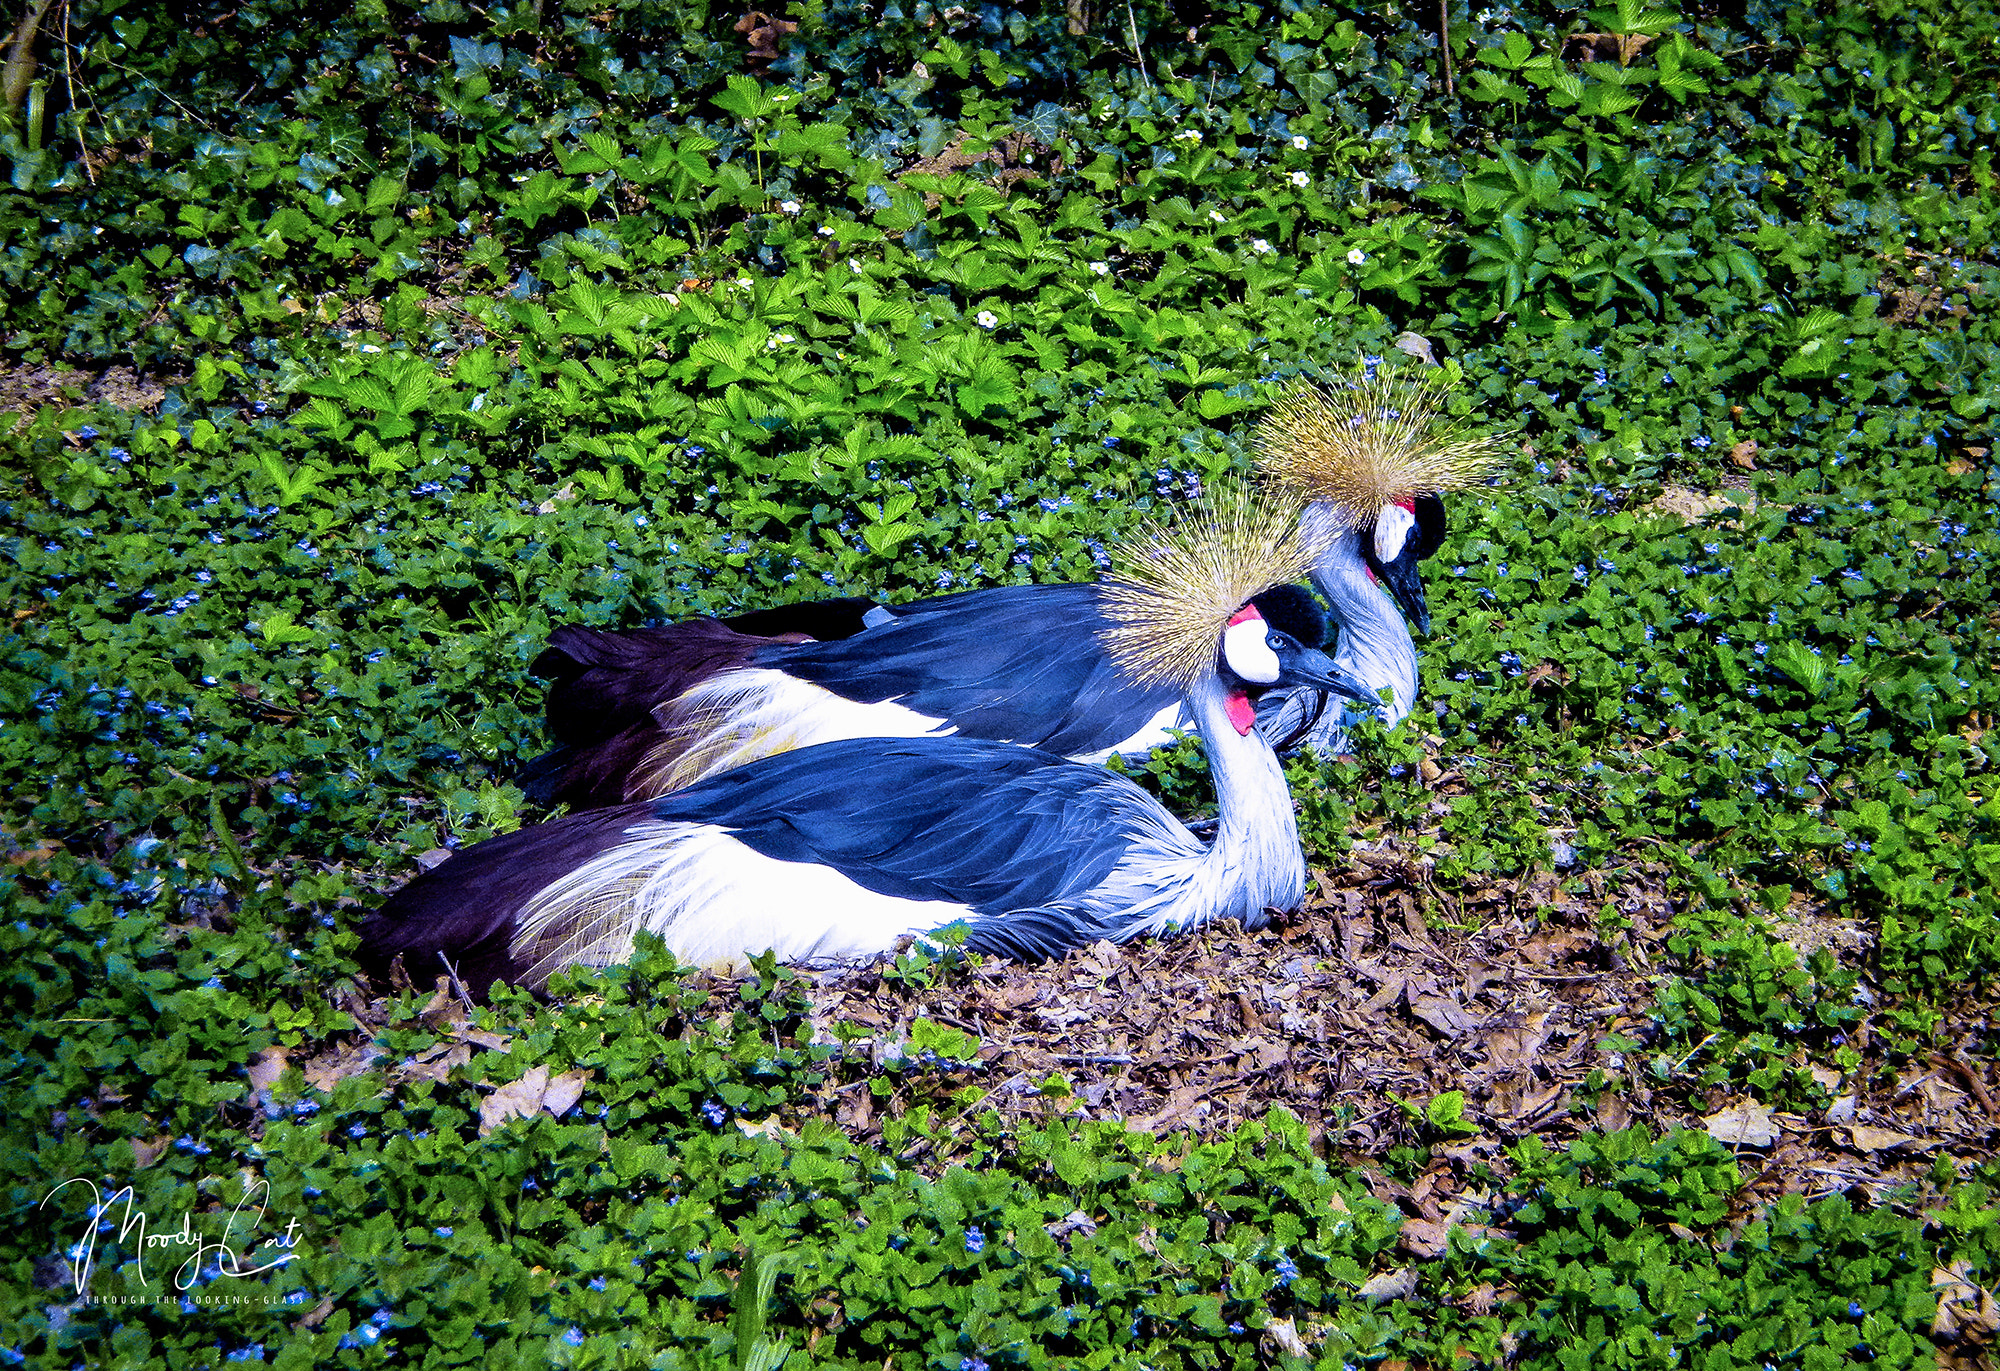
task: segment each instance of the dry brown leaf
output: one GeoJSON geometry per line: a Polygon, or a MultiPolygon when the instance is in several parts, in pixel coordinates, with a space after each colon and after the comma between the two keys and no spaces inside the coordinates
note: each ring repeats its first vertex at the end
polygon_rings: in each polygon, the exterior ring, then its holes
{"type": "Polygon", "coordinates": [[[289,1064],[284,1046],[273,1046],[255,1053],[247,1068],[247,1073],[250,1083],[261,1099],[267,1099],[270,1091],[282,1077],[289,1064]]]}
{"type": "Polygon", "coordinates": [[[1077,1233],[1087,1237],[1094,1235],[1097,1230],[1097,1224],[1089,1215],[1077,1209],[1063,1218],[1044,1225],[1045,1231],[1050,1237],[1059,1241],[1077,1233]]]}
{"type": "Polygon", "coordinates": [[[1847,1129],[1852,1145],[1860,1150],[1871,1152],[1889,1150],[1905,1146],[1927,1147],[1936,1146],[1936,1142],[1888,1129],[1852,1122],[1847,1129]]]}
{"type": "Polygon", "coordinates": [[[1618,1132],[1626,1128],[1631,1122],[1631,1113],[1621,1096],[1607,1091],[1600,1096],[1595,1113],[1599,1126],[1605,1132],[1618,1132]]]}
{"type": "Polygon", "coordinates": [[[164,1133],[153,1139],[131,1139],[130,1145],[134,1155],[134,1170],[142,1170],[148,1168],[167,1150],[171,1143],[172,1137],[171,1133],[164,1133]]]}
{"type": "Polygon", "coordinates": [[[340,1081],[368,1073],[385,1055],[382,1048],[371,1041],[351,1048],[336,1051],[305,1066],[303,1073],[306,1083],[316,1089],[330,1093],[340,1081]]]}
{"type": "Polygon", "coordinates": [[[1398,1235],[1398,1247],[1412,1255],[1428,1261],[1443,1256],[1448,1249],[1448,1231],[1445,1223],[1419,1218],[1405,1218],[1398,1235]]]}
{"type": "Polygon", "coordinates": [[[1378,1273],[1363,1283],[1357,1293],[1365,1300],[1376,1303],[1409,1298],[1415,1292],[1417,1284],[1417,1274],[1414,1268],[1401,1268],[1396,1270],[1378,1273]]]}
{"type": "Polygon", "coordinates": [[[529,1117],[539,1111],[550,1074],[546,1066],[538,1064],[515,1081],[502,1085],[492,1094],[481,1101],[479,1136],[486,1137],[513,1119],[529,1117]]]}
{"type": "Polygon", "coordinates": [[[1971,1262],[1962,1260],[1949,1267],[1935,1267],[1932,1272],[1931,1285],[1938,1307],[1931,1331],[1933,1336],[1943,1341],[1955,1341],[1961,1338],[1977,1343],[1988,1343],[2000,1329],[2000,1303],[1992,1293],[1971,1279],[1971,1262]]]}
{"type": "Polygon", "coordinates": [[[1712,1138],[1727,1145],[1766,1148],[1777,1141],[1779,1132],[1768,1107],[1752,1100],[1745,1100],[1703,1119],[1703,1126],[1712,1138]]]}
{"type": "Polygon", "coordinates": [[[756,1138],[777,1138],[789,1135],[793,1132],[783,1125],[778,1115],[774,1113],[759,1121],[752,1121],[739,1118],[734,1121],[740,1132],[747,1137],[756,1138]]]}
{"type": "Polygon", "coordinates": [[[1429,340],[1412,331],[1404,331],[1394,341],[1394,346],[1409,355],[1428,365],[1434,366],[1438,365],[1432,345],[1429,340]]]}
{"type": "Polygon", "coordinates": [[[1518,1293],[1510,1288],[1497,1288],[1490,1282],[1482,1282],[1463,1296],[1462,1304],[1467,1311],[1477,1317],[1491,1313],[1499,1304],[1510,1302],[1518,1298],[1518,1293]]]}
{"type": "Polygon", "coordinates": [[[1448,1037],[1456,1038],[1477,1029],[1486,1022],[1485,1016],[1472,1013],[1448,999],[1435,996],[1425,996],[1412,1001],[1411,1011],[1420,1019],[1448,1037]]]}
{"type": "Polygon", "coordinates": [[[1740,468],[1747,470],[1757,470],[1757,465],[1755,459],[1758,452],[1758,446],[1754,440],[1745,440],[1734,445],[1728,455],[1731,462],[1740,468]]]}
{"type": "Polygon", "coordinates": [[[550,1080],[542,1101],[542,1107],[555,1117],[559,1118],[573,1107],[581,1096],[585,1085],[595,1074],[589,1069],[574,1069],[555,1076],[550,1080]]]}
{"type": "Polygon", "coordinates": [[[1308,1347],[1298,1333],[1294,1320],[1289,1317],[1271,1319],[1265,1327],[1265,1335],[1279,1354],[1302,1358],[1309,1356],[1308,1347]]]}

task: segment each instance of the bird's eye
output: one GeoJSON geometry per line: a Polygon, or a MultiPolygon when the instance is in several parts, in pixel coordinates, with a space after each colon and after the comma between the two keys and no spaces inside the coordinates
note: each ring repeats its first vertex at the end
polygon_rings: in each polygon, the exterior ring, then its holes
{"type": "Polygon", "coordinates": [[[1267,645],[1275,651],[1282,651],[1287,645],[1286,637],[1282,633],[1274,632],[1267,637],[1267,645]]]}

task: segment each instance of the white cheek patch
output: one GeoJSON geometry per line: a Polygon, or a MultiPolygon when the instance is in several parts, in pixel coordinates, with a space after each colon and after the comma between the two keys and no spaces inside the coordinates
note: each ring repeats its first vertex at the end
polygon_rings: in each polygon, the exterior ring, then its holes
{"type": "Polygon", "coordinates": [[[1281,671],[1279,659],[1267,642],[1269,627],[1261,618],[1251,618],[1229,626],[1223,634],[1223,657],[1230,670],[1244,681],[1257,684],[1269,684],[1277,681],[1281,671]]]}
{"type": "Polygon", "coordinates": [[[1376,522],[1374,536],[1374,549],[1377,560],[1386,565],[1394,562],[1401,556],[1409,534],[1417,521],[1414,513],[1398,504],[1389,504],[1382,507],[1376,522]]]}

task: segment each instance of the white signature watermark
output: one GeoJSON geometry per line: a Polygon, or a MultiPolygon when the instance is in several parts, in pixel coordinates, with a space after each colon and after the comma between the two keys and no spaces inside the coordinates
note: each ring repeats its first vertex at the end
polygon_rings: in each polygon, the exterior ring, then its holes
{"type": "Polygon", "coordinates": [[[76,1185],[87,1186],[92,1197],[79,1241],[68,1250],[77,1295],[85,1295],[102,1221],[122,1198],[124,1215],[117,1221],[116,1238],[121,1243],[136,1233],[140,1282],[146,1281],[145,1262],[148,1253],[161,1249],[190,1249],[173,1277],[174,1288],[186,1292],[204,1277],[204,1268],[213,1265],[212,1275],[248,1277],[286,1265],[296,1254],[298,1219],[287,1221],[283,1234],[270,1237],[257,1251],[246,1253],[245,1248],[255,1241],[254,1230],[264,1217],[269,1184],[261,1178],[251,1183],[223,1221],[221,1238],[210,1240],[194,1230],[192,1211],[183,1211],[178,1230],[156,1231],[145,1211],[136,1207],[134,1190],[129,1184],[104,1197],[97,1184],[85,1178],[72,1178],[54,1186],[41,1203],[44,1207],[63,1189],[76,1185]],[[248,1222],[239,1241],[238,1223],[247,1216],[248,1222]],[[246,1265],[246,1259],[263,1263],[246,1265]]]}

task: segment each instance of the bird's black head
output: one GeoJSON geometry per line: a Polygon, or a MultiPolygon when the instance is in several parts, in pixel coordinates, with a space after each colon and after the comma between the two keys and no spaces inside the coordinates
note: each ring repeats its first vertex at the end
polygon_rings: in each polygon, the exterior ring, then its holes
{"type": "Polygon", "coordinates": [[[1423,495],[1411,501],[1385,505],[1374,526],[1362,533],[1363,558],[1373,575],[1392,593],[1405,617],[1420,634],[1428,631],[1429,613],[1418,565],[1436,552],[1442,544],[1447,527],[1442,501],[1435,495],[1423,495]]]}
{"type": "Polygon", "coordinates": [[[1309,647],[1268,620],[1256,600],[1239,609],[1224,632],[1219,651],[1218,670],[1229,692],[1230,716],[1239,733],[1247,734],[1254,725],[1254,700],[1266,690],[1281,686],[1330,692],[1369,706],[1379,703],[1379,697],[1339,667],[1318,647],[1309,647]]]}
{"type": "Polygon", "coordinates": [[[1288,635],[1306,647],[1324,648],[1329,641],[1331,623],[1319,598],[1303,585],[1283,584],[1255,596],[1250,601],[1273,628],[1288,635]]]}

